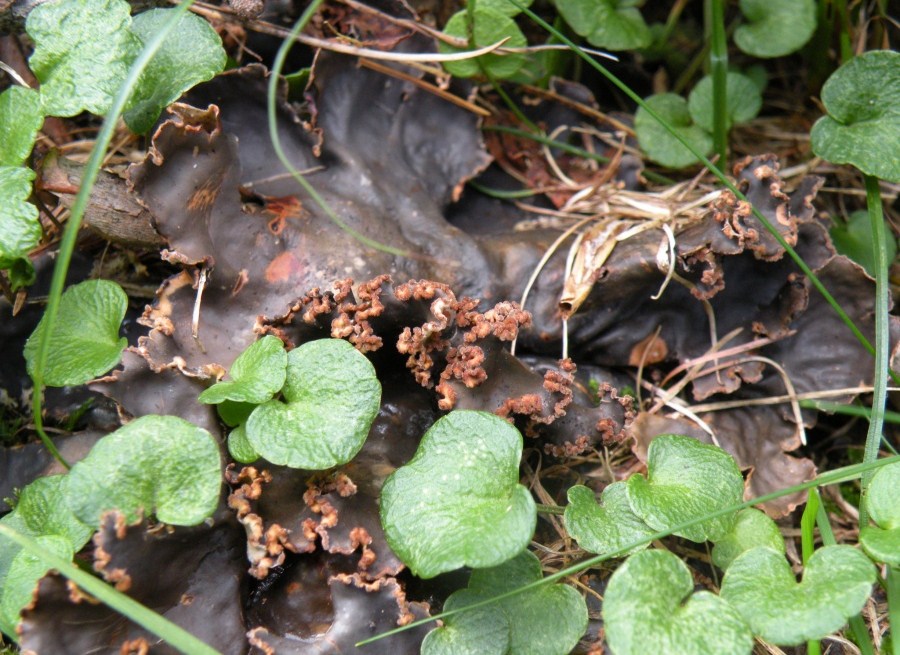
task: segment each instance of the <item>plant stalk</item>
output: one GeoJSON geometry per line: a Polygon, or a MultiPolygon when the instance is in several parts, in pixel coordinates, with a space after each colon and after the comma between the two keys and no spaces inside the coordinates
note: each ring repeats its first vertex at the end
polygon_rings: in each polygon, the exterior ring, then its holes
{"type": "Polygon", "coordinates": [[[725,166],[727,161],[727,134],[728,130],[727,83],[728,55],[726,41],[723,0],[707,0],[710,4],[708,15],[711,23],[711,36],[710,65],[713,87],[713,133],[714,151],[718,157],[717,162],[719,166],[725,166]]]}

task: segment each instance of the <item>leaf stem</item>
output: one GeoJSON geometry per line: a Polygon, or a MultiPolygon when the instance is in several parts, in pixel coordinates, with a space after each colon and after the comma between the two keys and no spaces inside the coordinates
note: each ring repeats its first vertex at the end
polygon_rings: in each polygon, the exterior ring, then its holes
{"type": "Polygon", "coordinates": [[[32,374],[33,387],[32,408],[35,429],[48,450],[66,469],[71,468],[44,430],[42,418],[42,404],[44,384],[44,373],[49,352],[49,344],[58,317],[59,305],[84,213],[90,199],[90,193],[98,176],[108,147],[114,134],[117,122],[122,113],[141,74],[167,37],[190,7],[195,0],[186,0],[174,8],[173,12],[156,34],[150,39],[132,64],[123,82],[119,87],[98,134],[88,162],[83,171],[80,189],[72,206],[59,249],[43,318],[46,327],[38,343],[32,374]]]}

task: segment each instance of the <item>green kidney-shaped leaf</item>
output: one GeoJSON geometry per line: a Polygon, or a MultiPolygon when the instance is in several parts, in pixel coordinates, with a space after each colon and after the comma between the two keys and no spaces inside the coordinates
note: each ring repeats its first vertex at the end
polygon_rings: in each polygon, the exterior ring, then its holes
{"type": "MultiPolygon", "coordinates": [[[[68,508],[65,497],[65,475],[54,475],[36,479],[24,488],[19,495],[13,511],[0,519],[0,523],[22,534],[36,538],[47,548],[69,560],[90,538],[94,530],[77,519],[68,508]]],[[[20,611],[31,599],[31,595],[37,580],[46,572],[46,567],[41,568],[16,544],[0,537],[0,629],[11,636],[15,636],[14,629],[20,611]]]]}
{"type": "Polygon", "coordinates": [[[103,511],[119,509],[130,523],[151,512],[162,522],[177,525],[196,525],[212,515],[217,505],[221,487],[221,469],[219,449],[213,437],[205,430],[177,417],[148,415],[137,419],[99,440],[85,459],[74,465],[68,476],[67,499],[72,510],[83,522],[98,526],[103,511]]]}
{"type": "Polygon", "coordinates": [[[647,47],[651,41],[651,33],[639,10],[634,7],[635,2],[628,0],[556,0],[555,4],[561,16],[576,33],[586,38],[591,45],[612,50],[627,50],[647,47]]]}
{"type": "Polygon", "coordinates": [[[141,48],[140,42],[131,30],[130,6],[123,0],[52,0],[34,7],[26,20],[26,29],[36,46],[28,64],[41,82],[40,95],[45,114],[55,116],[73,116],[86,110],[102,116],[108,109],[119,86],[125,78],[129,67],[141,48]]]}
{"type": "Polygon", "coordinates": [[[32,89],[19,86],[12,86],[0,94],[0,167],[13,167],[22,165],[31,153],[37,133],[42,125],[44,118],[42,111],[39,93],[32,89]]]}
{"type": "Polygon", "coordinates": [[[900,504],[897,500],[897,494],[900,489],[900,463],[894,463],[880,469],[873,477],[867,489],[866,500],[871,518],[877,526],[866,526],[861,530],[860,541],[865,551],[875,560],[886,563],[894,567],[900,567],[900,504]]]}
{"type": "Polygon", "coordinates": [[[822,88],[821,97],[827,113],[814,124],[810,134],[813,151],[816,155],[834,163],[851,164],[867,174],[895,183],[900,182],[900,93],[900,52],[880,50],[867,52],[850,60],[833,73],[822,88]]]}
{"type": "Polygon", "coordinates": [[[780,57],[799,50],[812,36],[816,27],[816,9],[814,0],[779,0],[775,2],[768,0],[741,0],[740,4],[741,10],[748,22],[739,26],[734,33],[735,42],[742,51],[753,56],[764,58],[780,57]]]}
{"type": "Polygon", "coordinates": [[[634,554],[611,575],[604,597],[603,613],[607,642],[615,655],[642,655],[646,653],[665,653],[669,655],[692,655],[703,653],[722,655],[748,655],[753,649],[753,639],[749,628],[737,610],[721,598],[707,591],[693,593],[694,583],[688,567],[674,554],[660,550],[649,550],[634,554]]]}
{"type": "MultiPolygon", "coordinates": [[[[874,241],[870,219],[866,210],[861,210],[851,213],[846,222],[834,226],[829,231],[836,250],[864,267],[871,277],[876,278],[874,246],[874,241]]],[[[891,232],[887,232],[891,235],[886,239],[887,261],[892,262],[897,253],[897,243],[891,232]]]]}
{"type": "MultiPolygon", "coordinates": [[[[38,582],[50,568],[39,558],[20,547],[12,558],[4,579],[0,581],[0,630],[12,637],[16,636],[15,628],[18,623],[21,610],[32,601],[32,596],[38,582]]],[[[71,561],[75,552],[72,544],[67,538],[57,535],[35,536],[35,540],[44,550],[71,561]]]]}
{"type": "Polygon", "coordinates": [[[198,398],[200,402],[213,404],[222,403],[227,400],[243,403],[252,403],[259,404],[269,400],[283,388],[286,379],[287,357],[282,341],[275,336],[266,335],[249,346],[234,362],[229,372],[232,381],[222,381],[203,391],[198,398]]]}
{"type": "MultiPolygon", "coordinates": [[[[117,364],[128,340],[117,335],[127,308],[128,297],[118,284],[105,280],[89,280],[68,288],[61,298],[56,324],[50,338],[46,369],[43,381],[46,385],[56,387],[81,384],[108,371],[117,364]]],[[[26,343],[24,353],[29,374],[33,375],[38,344],[47,328],[43,318],[26,343]]]]}
{"type": "Polygon", "coordinates": [[[732,562],[725,574],[720,592],[744,617],[755,634],[771,643],[779,645],[796,645],[808,640],[819,639],[839,629],[853,616],[860,611],[868,598],[876,576],[875,568],[865,555],[852,546],[825,546],[816,551],[807,562],[802,581],[797,582],[785,557],[766,546],[748,550],[732,562]]]}
{"type": "Polygon", "coordinates": [[[272,463],[289,467],[316,470],[331,468],[350,461],[361,450],[380,405],[381,387],[372,364],[348,342],[338,339],[321,339],[304,344],[290,352],[287,357],[287,373],[283,394],[286,402],[274,400],[258,406],[251,414],[246,424],[247,438],[253,450],[272,463]]]}
{"type": "MultiPolygon", "coordinates": [[[[637,473],[627,480],[627,496],[632,509],[643,521],[656,530],[663,530],[741,502],[743,495],[743,479],[736,463],[730,455],[721,449],[689,437],[677,435],[662,435],[652,441],[648,451],[647,478],[637,473]]],[[[734,514],[727,515],[704,521],[674,533],[695,542],[717,541],[729,533],[734,523],[734,514]]]]}
{"type": "MultiPolygon", "coordinates": [[[[176,100],[187,90],[199,83],[210,79],[223,70],[227,58],[221,39],[207,21],[195,14],[187,13],[182,16],[142,73],[123,114],[126,124],[134,133],[144,133],[151,129],[164,108],[176,100]]],[[[152,9],[135,16],[131,30],[144,45],[166,24],[175,8],[162,9],[152,9]]]]}
{"type": "Polygon", "coordinates": [[[530,7],[534,0],[516,0],[519,6],[517,6],[508,0],[478,0],[476,8],[484,8],[489,9],[510,17],[515,16],[523,10],[520,7],[530,7]]]}
{"type": "MultiPolygon", "coordinates": [[[[476,48],[488,46],[507,38],[506,47],[527,47],[526,39],[512,18],[492,8],[476,5],[474,13],[474,24],[472,30],[472,47],[476,48]]],[[[506,78],[515,74],[526,62],[523,54],[487,54],[476,59],[448,62],[444,62],[444,68],[452,75],[459,77],[471,77],[482,73],[481,65],[490,74],[499,78],[506,78]]],[[[443,31],[453,37],[465,39],[469,38],[467,10],[462,10],[452,16],[443,31]]],[[[438,48],[441,53],[452,53],[465,51],[439,41],[438,48]]]]}
{"type": "MultiPolygon", "coordinates": [[[[650,159],[664,166],[672,168],[680,168],[688,166],[699,161],[696,157],[641,107],[635,113],[635,130],[640,146],[650,159]]],[[[670,93],[652,95],[645,99],[646,104],[662,118],[666,121],[701,154],[706,155],[712,150],[713,142],[710,134],[692,121],[686,100],[680,96],[670,93]]]]}
{"type": "Polygon", "coordinates": [[[31,183],[35,176],[34,171],[25,167],[11,166],[0,166],[0,269],[9,269],[27,257],[29,251],[37,245],[40,240],[42,232],[38,219],[38,210],[26,200],[32,193],[31,183]]]}
{"type": "Polygon", "coordinates": [[[472,411],[454,411],[438,420],[424,435],[413,459],[388,477],[383,487],[381,499],[381,519],[389,545],[416,576],[427,578],[465,566],[487,567],[499,565],[525,549],[533,534],[536,523],[536,506],[528,490],[517,482],[523,444],[521,435],[516,428],[494,414],[472,411]]]}
{"type": "MultiPolygon", "coordinates": [[[[578,543],[581,548],[596,554],[610,554],[642,538],[651,536],[655,531],[634,514],[628,502],[625,482],[616,482],[605,488],[601,495],[602,506],[596,502],[592,489],[579,485],[571,487],[567,493],[569,503],[565,510],[564,520],[568,532],[578,543]]],[[[648,542],[620,555],[624,556],[647,547],[648,542]]]]}
{"type": "MultiPolygon", "coordinates": [[[[573,649],[587,628],[588,616],[585,600],[573,587],[563,584],[547,584],[527,592],[514,595],[496,603],[506,615],[510,630],[509,653],[517,655],[565,655],[573,649]]],[[[478,592],[483,596],[498,595],[540,580],[543,576],[540,562],[534,554],[526,549],[513,558],[497,566],[473,571],[469,581],[468,589],[478,592]]]]}
{"type": "MultiPolygon", "coordinates": [[[[727,101],[726,130],[734,124],[748,121],[756,117],[762,105],[762,97],[758,87],[749,77],[739,73],[729,72],[726,79],[726,97],[727,101]]],[[[713,92],[713,76],[707,75],[698,82],[690,93],[688,100],[688,107],[690,115],[695,123],[708,132],[712,132],[714,125],[713,92]]]]}
{"type": "MultiPolygon", "coordinates": [[[[571,651],[584,633],[588,622],[587,607],[583,597],[572,587],[562,584],[550,584],[447,618],[444,626],[429,633],[422,647],[422,655],[565,655],[571,651]]],[[[471,604],[524,586],[542,579],[541,563],[530,551],[523,551],[515,557],[495,567],[473,570],[467,589],[454,592],[448,599],[445,609],[451,609],[471,604]]]]}
{"type": "Polygon", "coordinates": [[[783,555],[785,551],[784,540],[776,523],[763,512],[752,508],[747,508],[738,513],[732,530],[723,537],[717,540],[711,555],[713,563],[721,569],[726,570],[733,560],[745,551],[758,547],[767,547],[778,553],[783,555]]]}
{"type": "Polygon", "coordinates": [[[253,448],[246,436],[246,430],[244,425],[239,425],[230,432],[227,439],[227,446],[229,453],[234,460],[241,463],[248,464],[254,462],[259,459],[259,455],[253,448]]]}
{"type": "MultiPolygon", "coordinates": [[[[443,622],[443,625],[429,632],[422,643],[420,655],[505,655],[509,652],[510,628],[505,612],[495,603],[447,617],[443,622]]],[[[455,591],[444,604],[444,611],[454,610],[484,600],[489,597],[469,589],[455,591]]]]}

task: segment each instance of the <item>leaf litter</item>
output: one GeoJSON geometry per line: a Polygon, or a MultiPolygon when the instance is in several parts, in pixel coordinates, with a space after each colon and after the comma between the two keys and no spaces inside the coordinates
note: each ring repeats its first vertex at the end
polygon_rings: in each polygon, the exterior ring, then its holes
{"type": "MultiPolygon", "coordinates": [[[[187,93],[155,130],[146,159],[128,170],[129,197],[142,205],[165,244],[161,257],[174,271],[140,320],[150,330],[127,349],[122,368],[90,386],[115,400],[123,419],[159,413],[181,417],[223,438],[215,410],[195,401],[259,335],[275,335],[291,349],[322,336],[344,338],[372,358],[385,392],[367,441],[354,460],[327,472],[290,469],[263,461],[227,469],[228,491],[210,524],[193,527],[166,526],[107,514],[84,558],[109,581],[225,652],[341,653],[360,640],[439,609],[451,590],[414,581],[387,544],[378,516],[379,491],[390,473],[412,458],[422,434],[449,408],[483,410],[512,419],[525,435],[525,474],[553,503],[564,504],[566,481],[586,483],[594,492],[640,468],[656,435],[678,433],[719,445],[733,455],[744,472],[746,498],[813,478],[817,469],[800,442],[819,417],[795,406],[799,396],[845,389],[836,401],[850,401],[871,378],[871,359],[743,204],[701,179],[660,193],[644,189],[633,143],[594,119],[582,142],[611,156],[611,167],[592,167],[579,158],[480,133],[477,117],[406,80],[357,66],[345,57],[322,51],[316,56],[302,110],[279,97],[278,130],[290,159],[352,229],[416,255],[407,259],[370,249],[342,232],[284,173],[264,133],[266,70],[257,64],[227,72],[187,93]],[[534,187],[553,186],[548,204],[503,206],[464,184],[477,177],[500,179],[492,161],[534,187]],[[578,249],[550,248],[562,231],[580,221],[578,249]],[[525,283],[549,253],[527,295],[525,283]]],[[[869,338],[873,332],[871,280],[860,267],[836,253],[813,204],[822,181],[812,176],[786,186],[774,155],[739,161],[733,172],[743,191],[802,255],[869,338]]],[[[22,618],[22,646],[41,652],[170,652],[137,627],[50,575],[42,580],[22,618]]],[[[533,102],[551,127],[585,121],[571,104],[543,99],[533,102]]],[[[399,653],[418,652],[424,630],[401,634],[383,646],[399,653]]],[[[797,494],[765,505],[772,517],[783,517],[805,500],[797,494]]],[[[3,450],[9,471],[39,458],[32,450],[3,450]]],[[[396,47],[401,51],[418,49],[417,36],[396,47]]],[[[553,544],[551,528],[541,525],[538,536],[553,544]]],[[[390,64],[418,79],[422,71],[390,64]]],[[[900,325],[891,317],[894,343],[900,325]]]]}

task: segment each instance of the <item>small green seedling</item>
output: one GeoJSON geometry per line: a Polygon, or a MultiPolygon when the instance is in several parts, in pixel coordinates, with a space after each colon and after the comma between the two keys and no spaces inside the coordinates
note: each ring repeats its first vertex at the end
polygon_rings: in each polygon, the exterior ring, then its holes
{"type": "Polygon", "coordinates": [[[801,583],[796,581],[787,560],[782,553],[764,546],[750,549],[736,558],[727,569],[721,587],[721,596],[737,609],[752,628],[754,634],[775,645],[798,645],[806,641],[819,639],[843,627],[849,618],[857,614],[867,601],[876,578],[875,566],[863,553],[851,546],[835,545],[818,549],[808,560],[801,583]]]}
{"type": "Polygon", "coordinates": [[[97,527],[105,511],[116,509],[122,512],[128,522],[133,522],[146,515],[154,514],[160,522],[176,525],[197,525],[212,515],[219,501],[222,482],[222,474],[219,449],[215,439],[205,430],[177,417],[148,415],[138,418],[99,440],[84,459],[74,465],[67,477],[66,497],[73,513],[84,523],[97,527]]]}
{"type": "MultiPolygon", "coordinates": [[[[681,143],[655,119],[641,107],[635,113],[635,130],[640,146],[651,160],[669,168],[682,168],[697,162],[697,157],[681,143]]],[[[689,111],[688,102],[682,97],[673,93],[664,93],[651,96],[645,99],[645,103],[671,125],[696,150],[705,155],[709,154],[713,147],[713,140],[710,133],[695,123],[689,111]]]]}
{"type": "Polygon", "coordinates": [[[722,570],[727,570],[730,564],[742,553],[753,548],[764,546],[783,555],[785,551],[784,539],[776,523],[763,512],[752,508],[748,508],[738,513],[735,523],[731,531],[716,542],[711,555],[713,563],[722,570]]]}
{"type": "Polygon", "coordinates": [[[575,33],[583,37],[592,45],[610,50],[625,50],[643,48],[649,46],[652,39],[650,30],[633,0],[555,0],[556,7],[562,17],[575,33]]]}
{"type": "Polygon", "coordinates": [[[816,8],[814,0],[779,0],[775,2],[768,0],[740,0],[740,8],[747,21],[739,26],[735,31],[734,38],[736,45],[745,53],[762,58],[780,57],[797,51],[809,41],[816,29],[816,8]]]}
{"type": "Polygon", "coordinates": [[[900,503],[897,499],[897,494],[900,489],[900,464],[891,464],[879,470],[871,480],[866,497],[870,516],[876,525],[862,526],[860,536],[861,545],[868,555],[878,562],[883,562],[893,567],[900,567],[900,503]]]}
{"type": "MultiPolygon", "coordinates": [[[[564,517],[566,529],[582,549],[597,554],[613,553],[643,537],[648,537],[656,532],[645,523],[632,511],[627,498],[626,483],[622,481],[611,484],[602,491],[600,504],[598,504],[591,489],[580,485],[569,488],[567,495],[569,503],[566,508],[564,517]]],[[[644,544],[626,554],[645,548],[649,544],[644,544]]]]}
{"type": "Polygon", "coordinates": [[[349,462],[361,449],[380,406],[381,386],[372,363],[348,342],[338,339],[322,339],[306,343],[288,353],[285,385],[282,390],[283,400],[270,400],[253,410],[246,422],[246,437],[253,451],[274,464],[310,470],[328,469],[349,462]]]}
{"type": "Polygon", "coordinates": [[[810,134],[813,151],[819,156],[832,162],[851,164],[866,174],[895,183],[900,182],[900,87],[900,52],[877,50],[864,53],[841,66],[828,80],[822,88],[821,97],[827,113],[814,124],[810,134]]]}
{"type": "Polygon", "coordinates": [[[631,555],[611,576],[604,595],[603,614],[607,642],[615,655],[642,655],[646,653],[666,653],[670,655],[694,655],[700,653],[715,653],[719,655],[749,655],[753,649],[753,639],[750,629],[738,611],[722,598],[708,591],[693,592],[694,584],[690,570],[676,555],[664,550],[648,550],[631,555]]]}
{"type": "Polygon", "coordinates": [[[393,473],[385,482],[381,497],[381,520],[389,546],[417,577],[428,578],[466,566],[480,568],[496,566],[510,559],[525,549],[532,537],[536,524],[536,506],[529,491],[518,482],[523,440],[517,428],[491,413],[459,410],[440,418],[425,434],[413,459],[393,473]]]}
{"type": "MultiPolygon", "coordinates": [[[[677,435],[662,435],[652,441],[648,450],[647,477],[639,474],[632,475],[627,481],[627,498],[632,511],[654,530],[663,530],[740,502],[743,497],[744,483],[738,466],[730,455],[721,449],[689,437],[677,435]]],[[[728,514],[674,533],[695,542],[716,541],[729,533],[734,525],[734,514],[728,514]]]]}
{"type": "Polygon", "coordinates": [[[236,358],[229,371],[230,381],[220,381],[202,392],[198,399],[201,403],[218,404],[229,400],[233,403],[260,404],[272,399],[283,387],[286,379],[287,357],[282,341],[275,336],[267,335],[252,344],[236,358]]]}
{"type": "MultiPolygon", "coordinates": [[[[127,341],[124,337],[119,337],[119,329],[127,309],[128,297],[118,284],[105,280],[89,280],[68,288],[61,297],[58,319],[50,339],[47,366],[44,372],[44,384],[57,387],[82,384],[110,370],[119,362],[127,341]]],[[[46,322],[43,318],[26,343],[24,352],[29,374],[33,374],[38,345],[46,330],[46,322]]]]}
{"type": "MultiPolygon", "coordinates": [[[[526,39],[508,11],[502,11],[492,6],[483,6],[479,2],[472,13],[463,9],[452,16],[443,30],[449,36],[470,40],[471,49],[490,45],[507,38],[505,45],[509,47],[523,47],[527,45],[526,39]]],[[[480,74],[484,71],[497,78],[507,78],[515,74],[526,62],[525,56],[521,54],[502,55],[488,54],[477,58],[443,63],[445,68],[450,73],[458,77],[471,77],[480,74]]],[[[453,53],[464,51],[440,41],[438,50],[443,53],[453,53]]],[[[507,3],[509,7],[515,9],[514,5],[507,3]]]]}
{"type": "MultiPolygon", "coordinates": [[[[572,650],[587,628],[588,616],[585,600],[573,587],[552,583],[448,618],[443,626],[429,633],[422,645],[422,655],[565,655],[572,650]]],[[[448,599],[444,609],[458,608],[499,595],[542,579],[541,563],[529,550],[523,552],[499,566],[473,571],[467,589],[454,592],[448,599]]]]}

